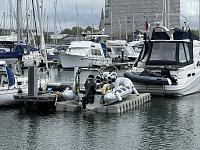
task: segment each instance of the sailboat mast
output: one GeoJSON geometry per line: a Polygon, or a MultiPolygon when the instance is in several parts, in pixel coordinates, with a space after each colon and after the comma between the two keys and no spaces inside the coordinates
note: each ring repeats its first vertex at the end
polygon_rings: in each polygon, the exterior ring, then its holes
{"type": "Polygon", "coordinates": [[[113,19],[112,10],[111,13],[111,40],[113,40],[113,19]]]}
{"type": "Polygon", "coordinates": [[[5,16],[5,10],[3,13],[3,34],[4,36],[6,31],[5,28],[6,28],[5,21],[6,23],[5,16]]]}
{"type": "Polygon", "coordinates": [[[45,47],[45,43],[44,38],[42,24],[43,24],[42,21],[41,17],[42,13],[42,7],[40,10],[39,4],[39,0],[36,0],[36,3],[38,15],[38,19],[40,32],[40,50],[43,55],[44,59],[45,59],[46,69],[49,70],[48,68],[47,55],[45,47]]]}
{"type": "Polygon", "coordinates": [[[56,24],[57,20],[57,1],[58,0],[54,1],[55,10],[54,23],[54,45],[58,44],[56,42],[56,32],[57,28],[56,24]]]}
{"type": "Polygon", "coordinates": [[[9,11],[10,15],[9,13],[10,21],[10,33],[13,29],[13,9],[12,0],[9,0],[9,9],[10,13],[9,11]]]}
{"type": "Polygon", "coordinates": [[[170,28],[170,0],[167,0],[167,28],[170,28]]]}
{"type": "Polygon", "coordinates": [[[76,3],[76,7],[77,17],[77,39],[79,39],[79,25],[78,16],[79,18],[78,11],[78,5],[76,3]]]}
{"type": "Polygon", "coordinates": [[[20,45],[21,37],[21,4],[22,6],[21,0],[17,0],[17,20],[16,18],[17,22],[17,44],[20,45]]]}
{"type": "Polygon", "coordinates": [[[200,0],[199,1],[199,41],[200,39],[200,0]]]}
{"type": "Polygon", "coordinates": [[[27,32],[26,30],[27,34],[27,43],[29,44],[30,43],[29,32],[29,13],[28,9],[29,11],[28,6],[28,0],[26,0],[26,22],[27,20],[26,28],[27,32]]]}

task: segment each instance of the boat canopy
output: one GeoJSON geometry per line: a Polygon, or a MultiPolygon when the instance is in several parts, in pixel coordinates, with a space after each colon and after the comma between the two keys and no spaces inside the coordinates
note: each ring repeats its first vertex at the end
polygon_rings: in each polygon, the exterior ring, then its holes
{"type": "Polygon", "coordinates": [[[192,64],[194,62],[193,57],[193,39],[192,35],[190,31],[185,31],[178,29],[174,28],[176,29],[169,30],[164,27],[160,26],[154,28],[152,34],[151,38],[147,41],[146,36],[145,37],[144,48],[141,52],[135,64],[136,67],[138,63],[138,62],[143,60],[144,63],[145,61],[145,65],[164,66],[169,66],[167,65],[174,66],[180,66],[180,67],[192,64]]]}
{"type": "Polygon", "coordinates": [[[149,44],[149,52],[147,53],[148,57],[147,58],[146,65],[170,65],[185,66],[193,63],[193,42],[187,41],[171,40],[169,41],[150,41],[149,44]]]}

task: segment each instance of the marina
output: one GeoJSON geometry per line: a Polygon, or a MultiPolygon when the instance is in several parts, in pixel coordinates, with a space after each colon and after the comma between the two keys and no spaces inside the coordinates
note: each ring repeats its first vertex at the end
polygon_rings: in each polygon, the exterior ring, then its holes
{"type": "Polygon", "coordinates": [[[149,150],[200,149],[199,119],[200,73],[200,1],[173,0],[156,0],[148,1],[142,0],[138,1],[130,0],[98,0],[94,2],[90,0],[63,1],[57,0],[3,0],[0,9],[0,117],[1,124],[0,133],[0,149],[22,149],[39,150],[44,149],[101,150],[113,149],[120,150],[138,150],[142,149],[149,150]]]}

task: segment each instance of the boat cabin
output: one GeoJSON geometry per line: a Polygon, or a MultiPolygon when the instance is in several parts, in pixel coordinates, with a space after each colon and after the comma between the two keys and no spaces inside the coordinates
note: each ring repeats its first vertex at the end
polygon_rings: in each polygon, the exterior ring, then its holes
{"type": "Polygon", "coordinates": [[[171,66],[175,68],[179,68],[188,65],[192,64],[194,62],[193,57],[193,40],[191,39],[190,32],[187,32],[180,30],[175,29],[171,31],[170,30],[166,31],[167,30],[163,31],[163,27],[160,31],[153,30],[152,36],[150,40],[148,41],[146,40],[144,49],[141,51],[140,55],[136,64],[140,66],[141,62],[147,67],[150,66],[171,66]]]}
{"type": "Polygon", "coordinates": [[[75,41],[71,43],[66,52],[67,54],[74,55],[91,57],[106,57],[106,50],[105,52],[101,44],[102,43],[97,43],[90,41],[75,41]]]}

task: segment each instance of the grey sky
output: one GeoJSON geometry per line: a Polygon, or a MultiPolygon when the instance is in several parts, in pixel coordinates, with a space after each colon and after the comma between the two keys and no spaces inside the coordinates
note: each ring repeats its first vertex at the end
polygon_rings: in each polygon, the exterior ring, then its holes
{"type": "MultiPolygon", "coordinates": [[[[57,15],[59,20],[57,24],[58,28],[57,26],[58,31],[65,28],[69,28],[75,26],[76,26],[76,3],[78,7],[79,21],[79,25],[83,27],[85,27],[88,25],[96,27],[98,26],[100,18],[101,10],[104,6],[104,0],[57,0],[58,2],[57,6],[58,10],[57,11],[57,15]]],[[[198,0],[181,0],[181,14],[182,14],[187,17],[188,20],[191,25],[192,26],[196,28],[198,27],[198,0]]],[[[52,31],[53,30],[54,14],[54,1],[56,0],[43,0],[44,2],[44,9],[46,13],[46,16],[49,16],[50,21],[49,22],[49,27],[52,31]]],[[[2,27],[2,18],[4,10],[8,15],[9,11],[8,0],[0,0],[1,3],[0,8],[0,24],[2,27]]],[[[7,19],[6,24],[8,27],[9,23],[9,19],[7,19]]],[[[17,0],[12,0],[13,4],[15,5],[17,0]]],[[[21,0],[23,1],[23,8],[25,5],[25,0],[21,0]]]]}

